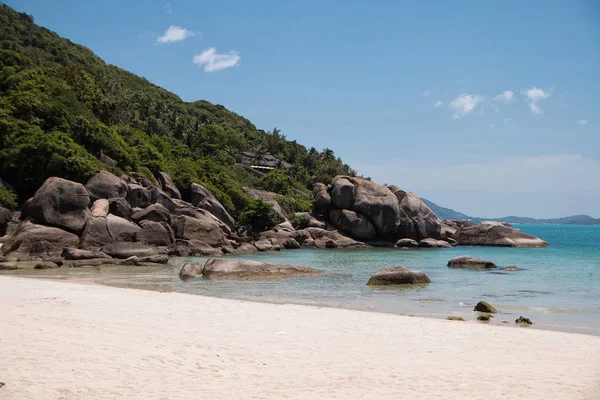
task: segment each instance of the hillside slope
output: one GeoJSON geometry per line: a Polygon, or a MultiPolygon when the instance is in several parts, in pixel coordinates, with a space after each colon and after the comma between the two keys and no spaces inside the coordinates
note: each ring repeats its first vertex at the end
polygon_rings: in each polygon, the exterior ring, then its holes
{"type": "Polygon", "coordinates": [[[242,186],[265,185],[258,178],[236,165],[241,151],[251,151],[261,155],[270,154],[292,165],[283,175],[287,196],[289,187],[305,190],[311,176],[331,177],[338,174],[356,174],[328,149],[318,151],[288,140],[276,129],[270,132],[259,130],[248,120],[220,106],[204,101],[185,103],[177,96],[133,74],[105,62],[88,49],[35,24],[32,17],[0,3],[0,180],[0,205],[16,206],[15,198],[5,187],[14,189],[20,203],[29,198],[47,177],[57,176],[83,183],[99,169],[107,169],[118,175],[124,172],[139,172],[151,177],[151,173],[160,170],[168,172],[179,187],[185,188],[192,182],[202,183],[214,193],[231,213],[240,214],[252,201],[242,190],[242,186]],[[116,161],[116,167],[107,167],[98,160],[104,155],[116,161]]]}

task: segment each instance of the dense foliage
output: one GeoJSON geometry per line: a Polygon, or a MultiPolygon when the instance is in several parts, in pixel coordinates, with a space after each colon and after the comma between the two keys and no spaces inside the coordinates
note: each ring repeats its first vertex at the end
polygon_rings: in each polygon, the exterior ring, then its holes
{"type": "Polygon", "coordinates": [[[48,176],[57,176],[83,182],[100,169],[109,169],[97,159],[103,154],[117,161],[117,167],[110,169],[113,173],[163,171],[169,172],[178,186],[184,188],[192,182],[204,183],[236,217],[254,204],[243,192],[241,187],[256,184],[258,179],[237,165],[239,151],[252,151],[258,154],[271,154],[293,165],[283,175],[271,176],[261,183],[284,195],[290,194],[288,188],[305,189],[311,176],[316,175],[327,179],[338,174],[356,174],[329,149],[319,152],[314,148],[308,149],[294,141],[290,141],[277,129],[267,132],[257,129],[250,121],[220,106],[204,101],[185,103],[175,95],[131,73],[105,63],[88,49],[34,24],[33,17],[16,11],[0,3],[0,177],[14,187],[21,202],[30,197],[48,176]]]}

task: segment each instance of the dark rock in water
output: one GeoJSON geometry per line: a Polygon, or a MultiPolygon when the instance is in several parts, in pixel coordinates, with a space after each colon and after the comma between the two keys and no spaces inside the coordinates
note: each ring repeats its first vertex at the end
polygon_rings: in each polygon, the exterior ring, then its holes
{"type": "Polygon", "coordinates": [[[127,193],[126,198],[128,202],[133,208],[137,207],[144,208],[151,204],[151,194],[149,190],[140,185],[134,184],[129,184],[127,193]]]}
{"type": "Polygon", "coordinates": [[[493,222],[485,222],[478,225],[465,225],[461,226],[454,236],[459,245],[488,246],[519,247],[546,247],[548,243],[534,236],[524,233],[519,230],[505,225],[501,223],[493,222]]]}
{"type": "Polygon", "coordinates": [[[365,217],[355,211],[335,209],[329,212],[329,218],[332,224],[336,226],[340,230],[353,236],[361,240],[372,240],[377,237],[377,233],[372,223],[365,217]]]}
{"type": "Polygon", "coordinates": [[[290,265],[274,264],[248,260],[230,259],[223,259],[211,259],[207,260],[203,267],[203,277],[211,279],[252,279],[296,276],[302,276],[323,274],[325,272],[306,267],[290,265]]]}
{"type": "Polygon", "coordinates": [[[464,318],[457,316],[449,316],[445,319],[449,320],[456,321],[465,321],[464,318]]]}
{"type": "Polygon", "coordinates": [[[232,229],[235,227],[235,221],[220,202],[216,198],[212,193],[202,186],[194,183],[190,184],[190,190],[191,204],[196,207],[204,209],[208,211],[232,229]]]}
{"type": "Polygon", "coordinates": [[[200,263],[193,263],[185,263],[181,269],[179,273],[180,278],[183,280],[193,279],[194,278],[203,276],[203,265],[200,263]]]}
{"type": "Polygon", "coordinates": [[[144,265],[163,264],[167,264],[169,259],[168,255],[159,254],[155,255],[145,256],[140,257],[136,256],[133,256],[117,261],[117,265],[144,265]]]}
{"type": "Polygon", "coordinates": [[[501,270],[508,271],[518,271],[521,269],[515,266],[508,266],[500,269],[503,269],[501,270]]]}
{"type": "Polygon", "coordinates": [[[90,201],[88,193],[82,184],[73,182],[57,177],[52,177],[47,179],[24,208],[24,213],[23,217],[30,217],[42,224],[52,226],[79,234],[92,214],[88,208],[90,201]]]}
{"type": "Polygon", "coordinates": [[[77,247],[79,239],[76,235],[58,228],[39,225],[27,221],[18,225],[17,229],[14,235],[2,246],[1,250],[4,255],[10,255],[11,257],[20,258],[40,257],[44,259],[53,258],[59,258],[64,247],[77,247]]]}
{"type": "Polygon", "coordinates": [[[8,262],[0,262],[0,271],[3,270],[14,270],[18,269],[17,264],[8,262]]]}
{"type": "Polygon", "coordinates": [[[157,181],[161,184],[162,190],[166,193],[171,197],[175,199],[182,199],[181,194],[171,178],[166,172],[158,171],[155,175],[157,181]]]}
{"type": "Polygon", "coordinates": [[[492,316],[488,315],[481,315],[477,317],[478,322],[479,321],[488,322],[491,320],[492,316]]]}
{"type": "Polygon", "coordinates": [[[136,241],[157,246],[169,246],[175,241],[174,234],[170,226],[164,222],[157,222],[146,220],[140,222],[141,230],[136,233],[136,241]]]}
{"type": "Polygon", "coordinates": [[[391,242],[381,241],[369,241],[366,243],[370,246],[378,248],[391,248],[395,247],[395,243],[391,242]]]}
{"type": "Polygon", "coordinates": [[[483,301],[479,301],[481,302],[478,302],[474,309],[474,311],[489,313],[497,313],[497,310],[492,306],[488,303],[483,301]]]}
{"type": "Polygon", "coordinates": [[[405,247],[408,248],[414,248],[419,247],[419,243],[416,240],[407,238],[402,238],[404,239],[400,239],[396,242],[395,246],[401,248],[405,247]]]}
{"type": "Polygon", "coordinates": [[[529,318],[526,318],[522,316],[519,317],[519,318],[515,320],[515,323],[520,324],[529,325],[533,324],[529,318]]]}
{"type": "Polygon", "coordinates": [[[89,194],[91,202],[101,198],[107,199],[114,198],[124,198],[127,193],[127,184],[120,178],[106,171],[100,171],[89,179],[85,186],[85,187],[89,194]]]}
{"type": "Polygon", "coordinates": [[[67,260],[78,260],[97,259],[102,258],[111,259],[108,255],[101,251],[97,250],[89,250],[73,248],[64,248],[61,254],[61,256],[67,260]]]}
{"type": "Polygon", "coordinates": [[[170,223],[170,215],[169,210],[160,204],[153,204],[133,214],[131,218],[134,222],[138,223],[143,220],[158,222],[163,222],[170,223]]]}
{"type": "Polygon", "coordinates": [[[430,283],[430,280],[425,273],[418,271],[413,271],[405,267],[399,266],[400,267],[388,268],[379,271],[372,275],[367,284],[371,286],[380,285],[392,285],[415,284],[430,283]]]}
{"type": "Polygon", "coordinates": [[[132,213],[132,209],[130,205],[125,198],[120,197],[114,198],[109,199],[109,213],[122,218],[129,219],[132,213]]]}
{"type": "Polygon", "coordinates": [[[495,264],[489,261],[469,256],[458,256],[448,261],[447,266],[451,268],[476,269],[476,270],[489,269],[493,269],[498,267],[495,264]]]}
{"type": "Polygon", "coordinates": [[[60,267],[55,263],[53,262],[38,262],[34,267],[34,269],[55,269],[60,267]]]}
{"type": "Polygon", "coordinates": [[[140,257],[140,258],[144,257],[157,255],[159,253],[155,247],[147,245],[141,243],[121,242],[115,242],[103,247],[102,251],[112,257],[121,259],[125,259],[134,256],[140,257]]]}

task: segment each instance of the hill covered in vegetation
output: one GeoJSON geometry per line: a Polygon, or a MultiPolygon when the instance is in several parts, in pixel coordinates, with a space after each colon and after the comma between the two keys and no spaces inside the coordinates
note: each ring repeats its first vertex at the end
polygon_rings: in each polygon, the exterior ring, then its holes
{"type": "Polygon", "coordinates": [[[244,193],[242,186],[253,186],[271,190],[290,198],[290,211],[305,210],[311,203],[300,200],[299,190],[306,191],[312,175],[327,179],[339,174],[356,175],[354,171],[329,149],[319,151],[289,140],[277,129],[266,132],[257,128],[248,120],[220,106],[202,100],[190,103],[140,77],[105,62],[88,49],[35,24],[32,17],[0,3],[0,205],[14,208],[31,196],[49,176],[57,176],[82,183],[102,168],[116,174],[138,172],[153,180],[153,173],[160,170],[169,173],[180,188],[185,188],[195,181],[210,189],[236,218],[251,207],[253,200],[244,193]],[[251,151],[259,156],[269,154],[286,163],[287,169],[272,171],[263,178],[251,173],[238,164],[241,151],[251,151]],[[117,164],[109,168],[99,160],[107,156],[117,164]]]}

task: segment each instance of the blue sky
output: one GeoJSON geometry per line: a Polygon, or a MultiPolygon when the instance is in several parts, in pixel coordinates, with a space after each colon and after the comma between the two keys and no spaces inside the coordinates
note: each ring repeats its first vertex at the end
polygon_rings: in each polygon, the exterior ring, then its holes
{"type": "Polygon", "coordinates": [[[33,14],[37,23],[89,48],[106,61],[144,77],[190,101],[203,99],[226,106],[266,130],[276,126],[289,138],[319,149],[328,147],[363,174],[381,183],[396,184],[440,204],[474,216],[520,215],[538,217],[553,217],[583,213],[600,218],[600,3],[596,1],[505,1],[501,2],[305,1],[114,1],[20,0],[5,2],[18,10],[33,14]]]}

